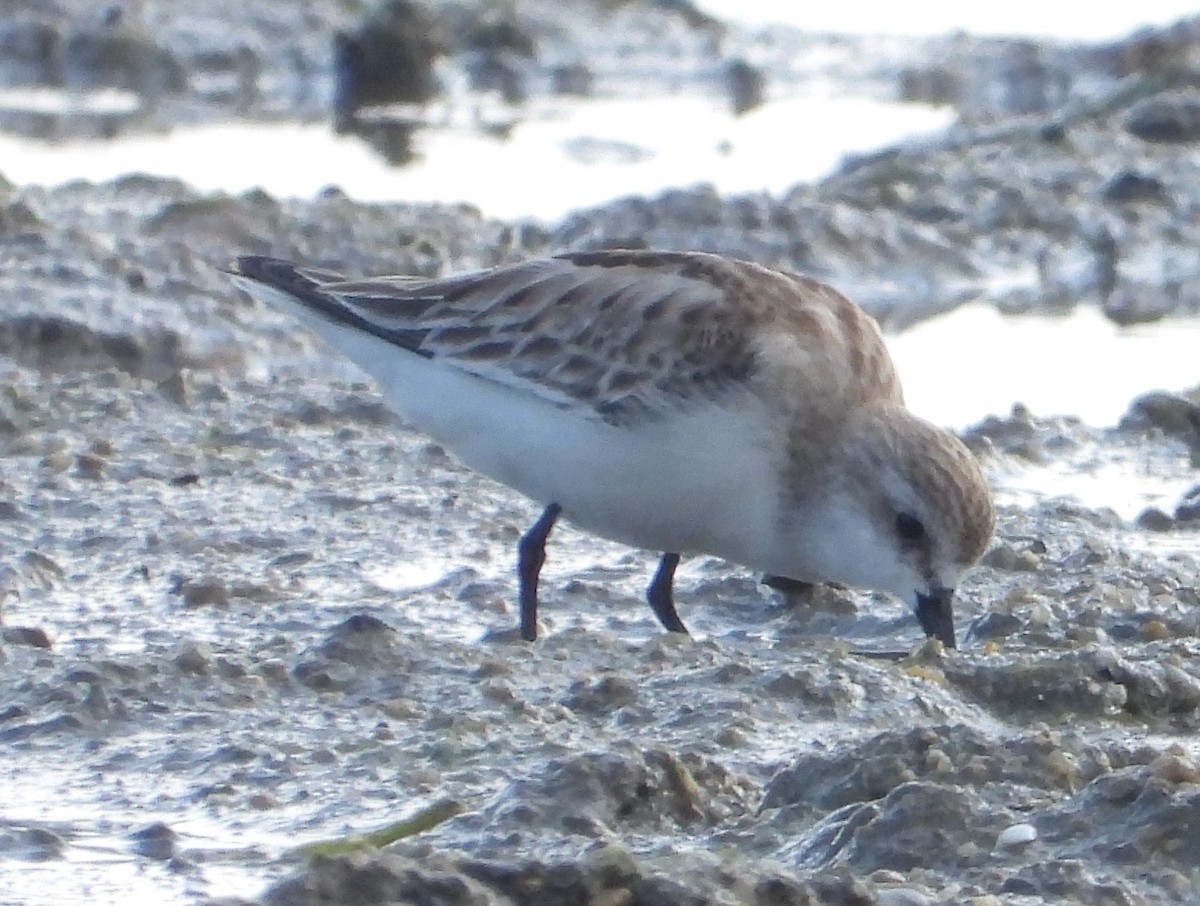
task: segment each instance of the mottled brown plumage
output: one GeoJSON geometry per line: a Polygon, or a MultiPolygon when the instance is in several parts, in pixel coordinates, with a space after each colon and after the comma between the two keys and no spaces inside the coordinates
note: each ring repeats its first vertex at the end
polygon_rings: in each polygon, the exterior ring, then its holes
{"type": "Polygon", "coordinates": [[[294,313],[376,376],[393,406],[476,468],[548,506],[542,521],[522,546],[523,634],[531,635],[541,548],[558,512],[600,535],[667,552],[650,598],[663,625],[682,630],[670,596],[676,552],[707,552],[777,575],[808,581],[837,581],[893,591],[911,602],[927,632],[954,644],[948,592],[989,542],[994,519],[990,495],[977,463],[955,436],[907,412],[895,370],[876,322],[841,293],[812,278],[705,253],[614,250],[576,253],[436,279],[401,276],[353,280],[271,259],[241,258],[233,275],[246,290],[294,313]]]}

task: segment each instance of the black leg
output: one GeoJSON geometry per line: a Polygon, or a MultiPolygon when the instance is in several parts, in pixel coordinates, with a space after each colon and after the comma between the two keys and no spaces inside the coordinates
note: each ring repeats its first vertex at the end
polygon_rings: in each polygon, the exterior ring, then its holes
{"type": "Polygon", "coordinates": [[[547,538],[562,510],[559,504],[550,504],[535,523],[521,538],[518,545],[518,568],[520,608],[520,632],[522,639],[532,642],[537,638],[538,587],[540,571],[545,561],[545,546],[547,538]]]}
{"type": "Polygon", "coordinates": [[[668,631],[687,634],[687,630],[677,614],[673,599],[673,582],[674,574],[680,560],[680,555],[676,553],[664,553],[652,582],[647,591],[647,599],[653,611],[660,622],[668,631]]]}

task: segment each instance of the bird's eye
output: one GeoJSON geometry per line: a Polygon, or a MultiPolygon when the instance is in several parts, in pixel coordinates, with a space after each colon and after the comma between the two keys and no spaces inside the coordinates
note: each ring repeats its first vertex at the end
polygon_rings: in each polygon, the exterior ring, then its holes
{"type": "Polygon", "coordinates": [[[901,540],[908,543],[916,543],[922,541],[926,536],[926,529],[922,522],[916,517],[906,513],[900,513],[896,518],[896,531],[901,540]]]}

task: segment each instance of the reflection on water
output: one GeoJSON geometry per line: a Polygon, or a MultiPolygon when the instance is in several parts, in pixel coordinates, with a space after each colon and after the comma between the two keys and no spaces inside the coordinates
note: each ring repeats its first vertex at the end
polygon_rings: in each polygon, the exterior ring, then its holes
{"type": "Polygon", "coordinates": [[[906,398],[914,410],[936,422],[962,428],[990,414],[1006,415],[1015,403],[1022,403],[1036,416],[1073,415],[1096,427],[1115,426],[1133,398],[1152,389],[1178,391],[1200,384],[1200,364],[1195,352],[1200,346],[1200,319],[1172,319],[1130,327],[1119,327],[1093,308],[1079,308],[1067,316],[1005,315],[985,304],[967,305],[947,315],[920,324],[888,340],[904,384],[906,398]]]}
{"type": "Polygon", "coordinates": [[[202,191],[240,192],[257,187],[280,197],[310,197],[331,184],[360,200],[465,203],[495,217],[557,219],[574,209],[597,205],[625,195],[656,194],[668,188],[710,183],[720,192],[781,191],[834,170],[845,154],[866,152],[916,133],[939,131],[954,119],[951,110],[862,99],[807,96],[777,99],[739,118],[724,100],[686,97],[630,100],[549,100],[527,104],[523,119],[502,128],[473,112],[416,131],[380,128],[367,139],[392,159],[409,159],[407,167],[392,167],[355,137],[334,134],[326,124],[223,124],[182,128],[165,135],[130,135],[111,142],[45,143],[0,136],[0,169],[13,182],[55,185],[78,179],[105,181],[134,171],[181,179],[202,191]],[[596,148],[621,148],[622,154],[594,154],[596,148]]]}
{"type": "Polygon", "coordinates": [[[30,88],[18,89],[0,88],[0,130],[42,141],[54,141],[88,139],[112,139],[138,117],[141,101],[135,93],[118,89],[78,92],[49,88],[30,88]]]}
{"type": "Polygon", "coordinates": [[[389,119],[371,120],[351,119],[336,125],[336,132],[340,135],[354,136],[369,145],[384,161],[393,166],[403,166],[411,163],[418,158],[413,146],[414,137],[421,124],[415,120],[399,119],[389,119]]]}
{"type": "Polygon", "coordinates": [[[697,6],[721,19],[760,24],[785,23],[817,33],[883,34],[920,36],[949,34],[961,30],[975,35],[1030,36],[1079,41],[1104,41],[1118,38],[1146,25],[1166,25],[1196,12],[1194,0],[1142,0],[1136,4],[1110,3],[1089,5],[1084,16],[1079,5],[1067,3],[1047,3],[1042,0],[1009,0],[1003,3],[968,4],[935,0],[901,4],[881,3],[877,0],[841,0],[837,3],[782,3],[777,0],[697,0],[697,6]]]}

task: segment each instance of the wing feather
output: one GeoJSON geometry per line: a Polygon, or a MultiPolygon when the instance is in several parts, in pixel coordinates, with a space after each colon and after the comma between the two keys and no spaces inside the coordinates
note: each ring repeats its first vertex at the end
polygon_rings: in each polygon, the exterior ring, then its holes
{"type": "Polygon", "coordinates": [[[775,383],[802,395],[815,384],[834,389],[847,404],[863,397],[899,398],[899,385],[874,321],[835,290],[809,278],[705,253],[603,251],[571,254],[443,278],[400,276],[353,280],[271,259],[239,258],[237,273],[287,292],[324,317],[357,326],[401,348],[538,395],[561,406],[583,408],[608,421],[624,424],[686,403],[719,398],[735,389],[775,383]]]}

